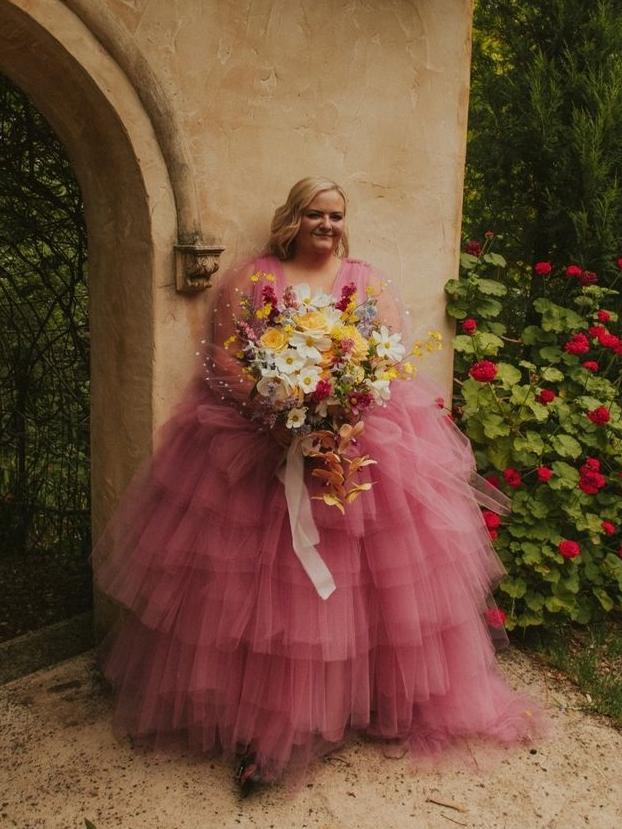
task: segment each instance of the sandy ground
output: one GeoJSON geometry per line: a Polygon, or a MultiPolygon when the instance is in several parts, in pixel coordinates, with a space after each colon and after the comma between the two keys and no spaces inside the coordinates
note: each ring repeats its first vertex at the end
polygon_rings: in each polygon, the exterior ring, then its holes
{"type": "Polygon", "coordinates": [[[527,689],[544,702],[554,723],[554,737],[534,748],[524,747],[501,754],[491,763],[485,748],[474,745],[472,767],[417,772],[407,760],[386,758],[377,745],[359,741],[317,764],[308,782],[295,793],[274,787],[246,801],[239,800],[232,784],[229,766],[182,753],[158,756],[131,748],[129,741],[117,742],[110,729],[111,698],[98,680],[93,651],[0,687],[0,827],[26,829],[84,829],[87,818],[99,829],[237,829],[241,827],[332,829],[351,827],[358,829],[451,829],[456,826],[491,829],[573,829],[577,827],[612,829],[622,826],[622,735],[604,720],[582,712],[580,696],[551,672],[546,671],[513,649],[502,656],[501,665],[513,686],[527,689]]]}

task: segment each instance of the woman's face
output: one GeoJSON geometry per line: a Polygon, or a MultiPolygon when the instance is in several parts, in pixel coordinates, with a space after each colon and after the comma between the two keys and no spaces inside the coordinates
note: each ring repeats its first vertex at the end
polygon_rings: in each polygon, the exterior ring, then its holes
{"type": "Polygon", "coordinates": [[[327,190],[318,194],[302,212],[300,228],[295,238],[296,252],[313,253],[319,253],[336,252],[345,227],[345,207],[344,200],[336,190],[327,190]]]}

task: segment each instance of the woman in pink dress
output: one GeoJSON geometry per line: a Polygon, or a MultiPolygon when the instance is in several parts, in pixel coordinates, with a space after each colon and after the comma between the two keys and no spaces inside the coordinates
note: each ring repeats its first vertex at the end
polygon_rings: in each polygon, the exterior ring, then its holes
{"type": "MultiPolygon", "coordinates": [[[[435,755],[447,746],[477,735],[507,745],[530,740],[544,731],[544,719],[535,702],[509,688],[495,665],[490,592],[505,572],[491,544],[479,505],[507,513],[509,501],[477,475],[471,445],[438,405],[440,388],[420,374],[412,381],[394,381],[390,403],[366,411],[359,449],[375,459],[372,488],[341,512],[317,500],[311,500],[319,556],[333,586],[322,594],[296,555],[282,472],[291,433],[284,425],[269,431],[252,418],[251,382],[225,347],[241,292],[260,288],[248,278],[257,271],[273,274],[276,293],[301,282],[339,297],[344,286],[353,284],[361,294],[379,277],[371,265],[349,257],[345,222],[346,198],[340,186],[328,180],[313,178],[299,181],[273,219],[269,253],[234,269],[221,282],[210,332],[197,372],[158,437],[156,452],[139,468],[91,556],[98,587],[126,610],[100,648],[100,668],[115,690],[114,730],[157,747],[178,739],[201,752],[238,757],[237,778],[244,794],[259,780],[270,781],[339,745],[351,730],[402,744],[416,757],[435,755]]],[[[383,292],[379,300],[380,318],[403,331],[400,304],[383,292]]],[[[305,483],[312,496],[322,484],[305,470],[305,483]]],[[[496,638],[508,640],[500,626],[496,638]]]]}

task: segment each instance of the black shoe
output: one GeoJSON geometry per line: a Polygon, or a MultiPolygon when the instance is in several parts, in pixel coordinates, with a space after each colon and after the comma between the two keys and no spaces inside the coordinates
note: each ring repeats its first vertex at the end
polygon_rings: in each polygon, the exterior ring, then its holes
{"type": "Polygon", "coordinates": [[[263,781],[261,775],[259,766],[256,759],[256,755],[252,753],[247,753],[242,758],[236,770],[235,778],[240,792],[241,797],[246,798],[260,787],[263,781]]]}

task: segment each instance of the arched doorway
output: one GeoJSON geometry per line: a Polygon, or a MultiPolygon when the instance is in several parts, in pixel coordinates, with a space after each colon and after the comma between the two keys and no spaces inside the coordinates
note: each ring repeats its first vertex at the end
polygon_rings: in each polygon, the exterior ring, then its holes
{"type": "MultiPolygon", "coordinates": [[[[97,537],[114,503],[139,461],[151,450],[154,432],[171,404],[160,378],[170,369],[171,359],[166,357],[164,341],[175,337],[175,325],[180,327],[179,339],[187,339],[185,314],[172,314],[173,303],[181,301],[174,289],[174,246],[178,238],[177,210],[169,172],[150,119],[127,76],[80,19],[61,2],[20,3],[3,0],[0,4],[0,70],[28,95],[59,136],[71,160],[83,194],[88,233],[91,348],[91,476],[93,536],[97,537]]],[[[98,629],[107,626],[107,613],[99,601],[98,629]]]]}

